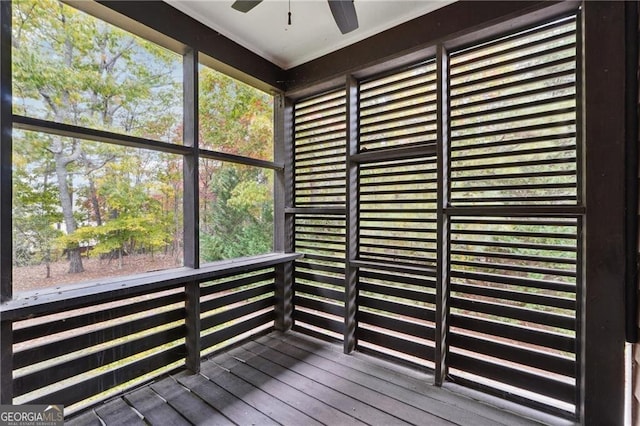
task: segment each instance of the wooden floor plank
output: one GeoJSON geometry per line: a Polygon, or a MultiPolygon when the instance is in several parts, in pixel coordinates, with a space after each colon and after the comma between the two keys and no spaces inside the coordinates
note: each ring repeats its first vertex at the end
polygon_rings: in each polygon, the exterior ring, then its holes
{"type": "MultiPolygon", "coordinates": [[[[363,386],[356,382],[351,381],[329,371],[323,370],[309,363],[305,362],[304,358],[297,358],[286,353],[286,347],[281,351],[271,348],[267,349],[264,354],[274,361],[313,380],[320,382],[342,393],[350,395],[359,400],[412,424],[450,425],[453,423],[389,397],[373,389],[363,386]]],[[[291,352],[296,352],[293,348],[291,352]]]]}
{"type": "Polygon", "coordinates": [[[223,414],[233,422],[239,425],[278,425],[275,421],[236,397],[201,375],[183,375],[177,379],[182,384],[187,387],[199,397],[212,407],[223,414]]]}
{"type": "MultiPolygon", "coordinates": [[[[262,339],[272,348],[283,351],[287,354],[295,357],[326,371],[330,371],[340,376],[373,390],[377,390],[388,396],[456,424],[473,424],[477,426],[496,426],[496,421],[453,406],[432,398],[414,390],[403,387],[396,383],[401,377],[397,376],[393,382],[382,379],[368,372],[363,372],[336,362],[337,356],[332,357],[331,359],[323,357],[278,339],[262,339]]],[[[505,426],[507,424],[499,423],[505,426]]]]}
{"type": "Polygon", "coordinates": [[[200,425],[204,424],[220,426],[231,426],[234,424],[217,410],[215,410],[201,399],[189,391],[171,377],[169,377],[151,385],[151,388],[166,400],[168,404],[178,411],[193,424],[200,425]]]}
{"type": "Polygon", "coordinates": [[[480,415],[499,423],[516,426],[529,426],[539,424],[510,412],[506,412],[482,402],[474,400],[468,397],[451,392],[433,385],[433,376],[407,367],[403,367],[391,364],[387,361],[356,352],[346,356],[342,354],[341,347],[308,337],[300,333],[271,333],[271,336],[295,346],[336,362],[340,364],[360,371],[420,393],[454,407],[468,412],[472,415],[480,415]]]}
{"type": "Polygon", "coordinates": [[[328,425],[361,426],[366,424],[351,416],[344,413],[268,375],[233,357],[232,354],[224,354],[215,358],[214,361],[235,375],[270,394],[280,400],[313,418],[319,422],[328,425]]]}
{"type": "Polygon", "coordinates": [[[312,380],[270,360],[257,355],[252,352],[248,352],[242,358],[248,365],[290,386],[300,392],[308,395],[367,424],[399,425],[407,425],[407,423],[380,410],[350,396],[339,392],[330,387],[312,380]]]}
{"type": "Polygon", "coordinates": [[[118,426],[125,425],[129,426],[146,425],[144,421],[139,416],[123,399],[118,398],[104,404],[96,408],[95,411],[99,418],[108,426],[118,426]]]}
{"type": "Polygon", "coordinates": [[[295,424],[313,426],[322,426],[322,424],[311,417],[278,399],[263,390],[228,372],[212,362],[202,364],[200,372],[219,386],[256,409],[260,411],[278,423],[286,425],[291,424],[295,424]],[[222,370],[223,374],[218,373],[222,370]]]}
{"type": "Polygon", "coordinates": [[[304,336],[300,333],[281,333],[277,332],[270,334],[270,336],[345,366],[379,378],[414,391],[459,410],[465,411],[471,419],[481,416],[497,424],[502,424],[510,426],[531,426],[540,425],[540,423],[515,414],[449,391],[445,389],[435,387],[432,383],[432,378],[428,374],[416,371],[407,367],[401,368],[386,361],[370,356],[358,353],[345,356],[337,345],[304,336]]]}
{"type": "Polygon", "coordinates": [[[189,426],[190,424],[181,414],[176,411],[169,405],[156,393],[150,387],[145,387],[124,395],[125,400],[144,416],[144,420],[152,425],[173,426],[189,426]]]}
{"type": "Polygon", "coordinates": [[[549,415],[537,415],[534,410],[517,409],[517,404],[482,398],[479,394],[452,385],[448,388],[435,387],[430,374],[358,352],[348,355],[343,354],[342,346],[323,341],[295,332],[285,333],[274,332],[202,361],[202,374],[193,374],[184,370],[66,420],[72,426],[96,425],[161,425],[185,424],[230,426],[235,425],[342,425],[346,426],[381,425],[403,426],[412,425],[449,426],[455,424],[466,426],[532,426],[544,424],[565,424],[569,422],[549,415]],[[540,420],[535,422],[526,417],[540,420]]]}
{"type": "Polygon", "coordinates": [[[100,420],[93,410],[90,410],[75,416],[70,419],[65,421],[65,425],[76,426],[103,426],[100,420]]]}

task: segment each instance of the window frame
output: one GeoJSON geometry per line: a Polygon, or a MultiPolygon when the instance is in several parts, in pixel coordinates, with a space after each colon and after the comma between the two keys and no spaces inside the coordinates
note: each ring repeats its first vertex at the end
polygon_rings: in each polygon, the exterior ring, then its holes
{"type": "MultiPolygon", "coordinates": [[[[12,89],[12,1],[3,2],[0,11],[0,19],[3,23],[1,33],[0,79],[3,89],[3,95],[0,101],[0,131],[2,135],[2,144],[0,150],[0,172],[2,179],[0,198],[2,202],[0,225],[2,247],[0,251],[0,267],[2,271],[0,285],[0,301],[5,302],[20,300],[21,295],[28,298],[31,292],[14,293],[12,282],[13,257],[12,252],[12,183],[12,168],[13,129],[31,131],[159,152],[182,155],[183,171],[183,267],[200,270],[199,225],[199,185],[198,166],[200,158],[256,167],[273,171],[276,175],[274,182],[274,204],[283,189],[277,182],[284,171],[284,161],[275,159],[281,157],[275,129],[276,105],[280,99],[279,90],[247,74],[240,72],[181,42],[114,12],[108,8],[93,2],[71,2],[65,5],[120,29],[124,30],[182,56],[182,102],[183,114],[182,123],[184,127],[182,145],[108,131],[56,122],[27,116],[13,114],[12,89]],[[198,81],[200,64],[205,65],[234,79],[273,96],[274,110],[272,121],[274,125],[274,162],[202,148],[199,146],[198,81]]],[[[118,281],[122,287],[135,287],[137,281],[153,274],[149,272],[121,277],[103,277],[107,279],[118,281]]],[[[282,232],[274,210],[274,228],[271,253],[277,252],[277,235],[282,232]]],[[[86,285],[77,281],[85,293],[100,293],[100,284],[86,285]]],[[[229,260],[205,263],[207,268],[227,264],[229,260]]],[[[40,294],[56,293],[55,286],[39,290],[40,294]]],[[[178,267],[164,270],[169,273],[184,270],[178,267]]]]}

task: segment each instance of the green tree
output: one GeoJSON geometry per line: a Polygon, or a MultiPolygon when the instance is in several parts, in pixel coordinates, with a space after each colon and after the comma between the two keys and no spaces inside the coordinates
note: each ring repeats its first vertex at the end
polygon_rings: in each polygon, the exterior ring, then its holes
{"type": "Polygon", "coordinates": [[[211,209],[212,234],[202,234],[201,251],[203,260],[210,261],[244,256],[263,253],[270,251],[272,246],[273,206],[269,183],[263,171],[259,169],[228,165],[219,169],[212,182],[212,187],[217,195],[211,209]]]}
{"type": "Polygon", "coordinates": [[[58,207],[58,195],[55,190],[55,186],[50,182],[52,169],[51,161],[46,161],[31,171],[39,173],[40,177],[35,183],[31,174],[19,161],[14,168],[13,180],[14,190],[14,200],[13,219],[14,263],[18,265],[24,265],[44,263],[46,270],[46,277],[50,278],[50,264],[54,259],[54,242],[62,232],[51,225],[60,222],[61,218],[58,207]]]}
{"type": "MultiPolygon", "coordinates": [[[[178,87],[173,82],[173,56],[152,44],[53,0],[20,0],[14,6],[13,53],[14,112],[67,124],[117,131],[153,138],[171,139],[175,126],[175,100],[180,99],[178,87]]],[[[80,227],[74,209],[74,194],[82,193],[80,186],[87,186],[95,222],[101,226],[104,218],[100,213],[93,171],[114,159],[113,155],[103,148],[89,149],[90,145],[78,140],[51,136],[43,137],[45,154],[52,159],[53,175],[65,232],[70,236],[80,227]]],[[[69,272],[82,272],[83,267],[79,249],[75,242],[79,238],[68,238],[69,272]]]]}
{"type": "Polygon", "coordinates": [[[143,252],[152,254],[167,245],[172,235],[172,216],[164,213],[159,186],[149,181],[160,159],[157,154],[139,155],[133,156],[123,156],[107,164],[101,175],[95,178],[99,188],[97,193],[104,216],[108,219],[100,226],[81,226],[73,233],[66,236],[64,240],[67,245],[93,245],[91,252],[95,255],[117,256],[121,268],[124,255],[143,252]]]}
{"type": "MultiPolygon", "coordinates": [[[[259,168],[232,165],[205,159],[200,166],[200,206],[201,256],[204,261],[210,261],[269,252],[272,248],[273,224],[272,175],[259,168]]],[[[210,149],[265,160],[271,160],[273,150],[272,97],[210,69],[204,67],[200,74],[200,131],[201,145],[210,149]]]]}

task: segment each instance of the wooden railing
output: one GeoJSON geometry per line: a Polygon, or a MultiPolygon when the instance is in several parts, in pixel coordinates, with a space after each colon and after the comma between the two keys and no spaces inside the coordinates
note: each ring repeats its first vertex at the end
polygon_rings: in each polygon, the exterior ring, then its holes
{"type": "Polygon", "coordinates": [[[3,370],[3,394],[10,393],[14,404],[64,404],[66,415],[167,372],[185,367],[198,371],[200,358],[243,339],[273,329],[281,289],[276,284],[276,269],[300,256],[293,254],[270,254],[210,264],[199,269],[182,268],[119,279],[105,280],[56,288],[49,292],[23,293],[13,300],[1,305],[2,328],[12,330],[10,341],[3,333],[2,354],[11,358],[2,361],[3,369],[11,368],[8,381],[3,370]]]}

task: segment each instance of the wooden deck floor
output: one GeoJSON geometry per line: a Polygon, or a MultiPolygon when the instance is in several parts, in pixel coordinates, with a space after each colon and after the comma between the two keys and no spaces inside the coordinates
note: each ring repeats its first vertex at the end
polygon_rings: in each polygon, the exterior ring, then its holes
{"type": "Polygon", "coordinates": [[[392,425],[506,425],[510,426],[540,424],[517,414],[448,390],[431,386],[431,377],[363,354],[343,355],[340,347],[295,333],[279,333],[275,332],[203,362],[201,374],[197,375],[182,372],[130,392],[69,419],[67,425],[187,425],[191,424],[224,425],[392,425]]]}

